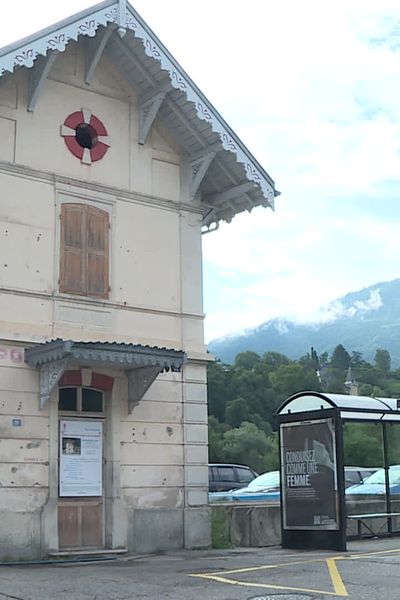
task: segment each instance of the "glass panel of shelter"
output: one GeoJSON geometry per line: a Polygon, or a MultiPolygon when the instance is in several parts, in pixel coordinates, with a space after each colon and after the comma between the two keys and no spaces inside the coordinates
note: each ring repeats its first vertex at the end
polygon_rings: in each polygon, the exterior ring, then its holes
{"type": "MultiPolygon", "coordinates": [[[[352,420],[343,422],[343,433],[344,463],[345,467],[358,467],[363,476],[363,482],[353,485],[347,483],[345,491],[346,512],[348,516],[353,515],[387,513],[389,505],[386,492],[385,467],[384,457],[386,444],[382,422],[364,422],[352,420]]],[[[375,531],[379,531],[380,534],[387,533],[388,521],[381,519],[374,520],[369,517],[367,524],[375,531]]],[[[347,536],[357,535],[357,520],[347,519],[347,536]]],[[[372,533],[362,524],[360,533],[367,535],[372,533]]]]}
{"type": "MultiPolygon", "coordinates": [[[[390,423],[385,423],[386,433],[389,472],[388,470],[389,478],[390,508],[391,512],[400,512],[400,422],[392,422],[390,423]]],[[[392,521],[392,531],[400,532],[400,517],[395,517],[392,521]]]]}

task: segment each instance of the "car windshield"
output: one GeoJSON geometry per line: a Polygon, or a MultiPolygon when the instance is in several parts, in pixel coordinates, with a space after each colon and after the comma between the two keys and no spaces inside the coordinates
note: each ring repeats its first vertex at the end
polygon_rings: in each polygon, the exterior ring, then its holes
{"type": "MultiPolygon", "coordinates": [[[[385,484],[385,469],[380,469],[364,480],[364,484],[362,485],[369,484],[385,484]]],[[[394,467],[389,467],[389,484],[396,484],[400,483],[400,466],[394,467]]]]}
{"type": "Polygon", "coordinates": [[[251,490],[255,490],[270,487],[278,487],[280,482],[280,475],[279,471],[274,471],[266,473],[259,476],[250,482],[247,489],[251,490]]]}

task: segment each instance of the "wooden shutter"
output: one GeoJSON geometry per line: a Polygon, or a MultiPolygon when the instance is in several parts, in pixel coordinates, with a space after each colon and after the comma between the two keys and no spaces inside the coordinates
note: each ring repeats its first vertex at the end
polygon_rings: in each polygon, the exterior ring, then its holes
{"type": "Polygon", "coordinates": [[[85,253],[85,206],[77,204],[63,204],[61,208],[61,240],[60,273],[60,291],[81,294],[85,294],[85,266],[86,260],[85,253]]]}
{"type": "Polygon", "coordinates": [[[108,271],[108,256],[109,250],[108,246],[109,228],[109,222],[107,212],[88,206],[87,211],[87,288],[87,294],[104,298],[108,297],[109,274],[108,271]]]}
{"type": "Polygon", "coordinates": [[[84,204],[63,204],[61,208],[61,248],[60,271],[60,291],[68,293],[94,296],[108,299],[109,275],[109,262],[108,258],[109,246],[108,242],[109,232],[109,222],[108,213],[99,209],[84,204]]]}

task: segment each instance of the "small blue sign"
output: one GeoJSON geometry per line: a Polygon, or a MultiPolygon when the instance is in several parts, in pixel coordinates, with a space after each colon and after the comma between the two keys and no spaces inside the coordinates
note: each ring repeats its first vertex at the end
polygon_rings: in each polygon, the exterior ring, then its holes
{"type": "Polygon", "coordinates": [[[21,427],[22,425],[22,419],[15,418],[13,419],[12,420],[12,426],[15,427],[21,427]]]}

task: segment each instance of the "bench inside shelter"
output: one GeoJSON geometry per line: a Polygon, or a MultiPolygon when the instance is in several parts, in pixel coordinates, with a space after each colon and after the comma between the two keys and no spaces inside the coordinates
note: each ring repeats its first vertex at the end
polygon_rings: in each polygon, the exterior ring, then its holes
{"type": "Polygon", "coordinates": [[[400,512],[388,512],[384,513],[375,513],[357,514],[347,515],[347,519],[357,521],[357,537],[362,538],[362,527],[363,525],[372,537],[377,537],[385,535],[390,535],[393,531],[393,519],[400,516],[400,512]],[[386,524],[387,526],[387,531],[383,530],[386,524]]]}

